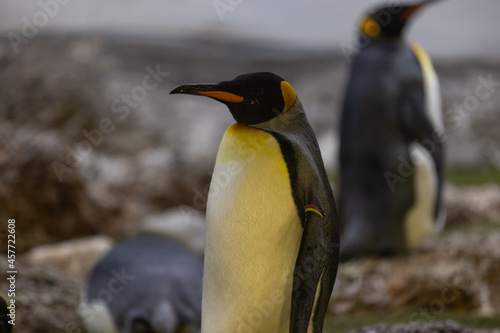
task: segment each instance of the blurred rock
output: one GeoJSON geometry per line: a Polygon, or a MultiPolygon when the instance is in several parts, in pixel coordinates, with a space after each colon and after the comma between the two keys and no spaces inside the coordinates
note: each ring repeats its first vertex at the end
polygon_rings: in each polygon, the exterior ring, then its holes
{"type": "Polygon", "coordinates": [[[405,324],[388,325],[384,324],[380,324],[353,330],[346,332],[347,333],[498,333],[500,330],[476,329],[468,327],[454,321],[449,320],[444,322],[430,322],[428,323],[412,322],[405,324]]]}
{"type": "Polygon", "coordinates": [[[487,222],[500,223],[500,186],[492,184],[490,185],[459,187],[449,184],[445,188],[444,198],[447,214],[447,224],[452,224],[462,222],[467,222],[482,223],[487,222]]]}
{"type": "MultiPolygon", "coordinates": [[[[16,128],[10,124],[0,124],[0,184],[0,207],[0,219],[4,221],[11,219],[16,219],[16,252],[21,253],[34,246],[71,238],[95,232],[100,222],[111,214],[103,210],[86,192],[83,180],[76,169],[72,169],[67,174],[64,182],[60,181],[52,167],[52,163],[65,156],[64,143],[60,136],[55,131],[36,132],[23,128],[16,128]]],[[[1,250],[6,252],[6,247],[1,250]]],[[[4,223],[2,228],[7,227],[4,223]]]]}
{"type": "Polygon", "coordinates": [[[408,256],[389,259],[366,259],[348,262],[340,265],[329,309],[333,314],[364,313],[379,311],[388,311],[415,310],[408,320],[425,319],[425,312],[436,313],[446,310],[474,312],[483,315],[500,314],[498,282],[500,277],[500,254],[498,244],[500,244],[500,231],[471,234],[458,232],[425,241],[416,252],[408,256]]]}
{"type": "Polygon", "coordinates": [[[0,118],[2,122],[7,121],[20,127],[27,127],[37,132],[47,130],[56,130],[63,135],[63,139],[80,140],[82,128],[94,128],[99,125],[99,113],[104,101],[100,92],[102,88],[99,81],[102,71],[110,70],[112,61],[107,57],[98,56],[101,42],[99,38],[79,38],[75,39],[61,36],[54,36],[47,38],[39,37],[29,42],[24,51],[15,55],[7,40],[0,44],[0,69],[2,73],[0,77],[0,118]]]}
{"type": "Polygon", "coordinates": [[[25,256],[31,262],[48,266],[54,267],[65,273],[84,277],[88,274],[94,265],[101,256],[112,248],[114,241],[108,237],[104,236],[95,236],[72,240],[54,244],[39,246],[30,250],[25,256]]]}
{"type": "Polygon", "coordinates": [[[179,206],[164,212],[150,215],[145,217],[139,227],[137,234],[149,234],[161,236],[176,241],[194,253],[204,257],[206,225],[204,214],[188,206],[179,206]]]}
{"type": "Polygon", "coordinates": [[[472,168],[483,166],[500,166],[500,133],[498,129],[500,125],[500,90],[497,83],[500,78],[500,67],[496,64],[490,63],[462,64],[451,61],[444,63],[435,63],[440,82],[443,104],[443,116],[447,136],[446,141],[448,166],[472,168]]]}
{"type": "MultiPolygon", "coordinates": [[[[18,257],[16,263],[18,272],[16,282],[16,320],[15,333],[77,332],[81,325],[80,318],[75,311],[79,301],[80,291],[83,286],[83,279],[70,274],[63,273],[49,266],[37,263],[18,257]]],[[[1,278],[0,285],[1,290],[8,290],[7,280],[1,278]]],[[[1,260],[0,269],[4,272],[8,270],[6,260],[1,260]]]]}
{"type": "Polygon", "coordinates": [[[456,232],[436,241],[429,240],[423,244],[420,248],[423,254],[439,257],[444,261],[450,263],[457,263],[468,264],[469,268],[464,267],[464,269],[456,274],[454,278],[455,284],[465,291],[460,296],[469,296],[469,309],[475,311],[482,315],[500,314],[500,292],[498,280],[500,282],[500,246],[500,232],[497,228],[490,231],[484,231],[476,233],[462,232],[456,232]],[[472,305],[477,302],[476,306],[472,305]]]}

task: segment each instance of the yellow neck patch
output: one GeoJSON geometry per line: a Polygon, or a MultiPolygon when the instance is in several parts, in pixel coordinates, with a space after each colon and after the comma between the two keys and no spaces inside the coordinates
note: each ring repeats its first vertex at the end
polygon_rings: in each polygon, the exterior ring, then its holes
{"type": "Polygon", "coordinates": [[[414,42],[410,42],[410,45],[414,53],[420,62],[424,71],[428,70],[432,70],[432,63],[430,58],[424,49],[418,44],[414,42]]]}
{"type": "Polygon", "coordinates": [[[295,92],[293,88],[288,82],[282,80],[281,85],[281,89],[283,97],[285,104],[284,108],[282,112],[286,112],[287,111],[293,106],[295,102],[297,97],[295,92]]]}
{"type": "Polygon", "coordinates": [[[410,7],[403,12],[402,17],[405,22],[407,21],[409,17],[410,17],[420,8],[421,8],[423,4],[418,4],[420,5],[417,5],[410,7]]]}
{"type": "Polygon", "coordinates": [[[381,30],[380,26],[374,18],[368,16],[362,20],[361,25],[360,23],[360,28],[363,33],[369,37],[374,38],[376,38],[380,36],[381,30]]]}
{"type": "Polygon", "coordinates": [[[205,96],[215,98],[223,101],[235,103],[239,103],[243,101],[245,99],[242,97],[228,92],[220,91],[202,91],[204,92],[199,92],[199,94],[205,96]]]}

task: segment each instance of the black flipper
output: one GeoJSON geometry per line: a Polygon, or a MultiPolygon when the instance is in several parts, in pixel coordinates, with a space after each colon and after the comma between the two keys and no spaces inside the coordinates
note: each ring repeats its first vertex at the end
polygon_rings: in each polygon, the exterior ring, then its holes
{"type": "Polygon", "coordinates": [[[337,266],[333,263],[338,261],[338,239],[336,242],[329,231],[331,222],[326,220],[328,217],[321,217],[318,213],[312,212],[307,212],[304,225],[304,230],[301,245],[294,270],[292,300],[290,333],[304,333],[308,331],[309,324],[312,320],[313,332],[317,333],[322,332],[323,323],[336,276],[337,266]],[[327,240],[333,240],[332,244],[327,240]]]}
{"type": "Polygon", "coordinates": [[[434,127],[425,109],[425,99],[422,85],[416,83],[408,85],[401,99],[402,103],[402,122],[403,130],[410,140],[416,141],[428,150],[433,159],[437,176],[437,185],[436,200],[434,210],[435,217],[437,220],[442,209],[442,195],[444,179],[444,169],[445,157],[444,148],[445,134],[434,127]]]}
{"type": "Polygon", "coordinates": [[[315,333],[321,333],[328,304],[334,284],[339,260],[339,232],[335,202],[315,135],[305,116],[301,103],[297,98],[295,105],[288,111],[272,121],[254,126],[269,132],[274,136],[280,145],[283,156],[288,168],[293,197],[296,205],[298,215],[304,229],[299,250],[294,269],[291,312],[290,321],[290,332],[297,333],[306,333],[311,322],[315,333]]]}

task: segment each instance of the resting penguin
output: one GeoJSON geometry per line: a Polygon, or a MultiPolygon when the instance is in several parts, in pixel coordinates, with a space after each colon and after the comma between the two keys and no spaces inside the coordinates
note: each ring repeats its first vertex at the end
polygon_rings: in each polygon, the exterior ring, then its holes
{"type": "MultiPolygon", "coordinates": [[[[199,252],[203,245],[199,240],[201,233],[204,241],[204,221],[200,221],[190,213],[183,216],[153,216],[147,219],[146,224],[139,234],[119,243],[98,262],[91,272],[86,290],[83,294],[79,311],[87,333],[191,333],[200,332],[201,322],[201,306],[203,263],[202,256],[199,252]],[[191,217],[187,221],[184,217],[191,217]]],[[[170,212],[166,215],[176,214],[170,212]]]]}
{"type": "Polygon", "coordinates": [[[402,36],[406,23],[418,9],[431,1],[425,1],[414,5],[381,7],[363,18],[360,23],[361,39],[365,41],[360,51],[353,60],[341,116],[340,139],[340,190],[339,213],[343,231],[341,243],[341,260],[361,255],[388,255],[401,252],[414,247],[427,235],[443,225],[445,216],[442,205],[442,194],[444,167],[444,136],[438,80],[429,57],[422,48],[415,43],[406,41],[402,36]]]}
{"type": "Polygon", "coordinates": [[[207,225],[202,308],[202,333],[236,332],[322,332],[323,321],[335,280],[338,263],[338,232],[336,210],[333,196],[324,167],[316,138],[308,122],[302,106],[291,85],[276,74],[261,72],[241,75],[230,81],[224,81],[217,84],[194,84],[178,86],[171,93],[206,96],[226,105],[236,121],[225,133],[218,152],[213,178],[225,176],[224,184],[211,182],[207,206],[207,225]]]}

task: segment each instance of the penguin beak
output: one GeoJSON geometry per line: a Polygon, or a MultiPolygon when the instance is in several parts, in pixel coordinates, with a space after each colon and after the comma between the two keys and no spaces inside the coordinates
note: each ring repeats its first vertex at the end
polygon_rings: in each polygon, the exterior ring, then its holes
{"type": "Polygon", "coordinates": [[[407,22],[409,18],[415,14],[425,3],[422,3],[415,5],[408,8],[402,13],[402,17],[404,22],[407,22]]]}
{"type": "Polygon", "coordinates": [[[203,96],[213,98],[220,101],[234,103],[241,103],[244,99],[243,97],[223,90],[216,84],[194,84],[190,85],[182,85],[175,88],[169,94],[185,94],[203,96]]]}
{"type": "Polygon", "coordinates": [[[411,16],[413,16],[415,12],[416,12],[421,8],[431,3],[439,1],[440,0],[427,0],[420,2],[420,3],[413,6],[411,6],[405,10],[402,14],[402,17],[405,23],[411,16]]]}

